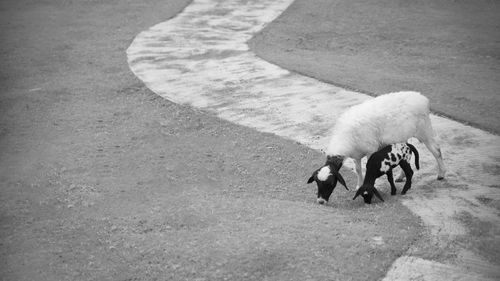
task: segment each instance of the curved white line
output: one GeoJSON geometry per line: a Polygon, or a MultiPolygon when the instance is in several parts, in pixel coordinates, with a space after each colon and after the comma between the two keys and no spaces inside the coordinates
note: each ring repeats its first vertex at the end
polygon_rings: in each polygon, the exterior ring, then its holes
{"type": "MultiPolygon", "coordinates": [[[[371,97],[330,85],[286,70],[262,60],[250,52],[246,42],[269,22],[274,20],[293,0],[259,0],[249,1],[227,0],[196,0],[174,19],[154,26],[138,35],[127,50],[128,60],[131,70],[155,93],[176,103],[187,104],[213,112],[223,119],[298,141],[315,149],[325,148],[336,117],[347,107],[361,102],[371,97]]],[[[500,225],[500,218],[496,211],[478,202],[477,197],[482,196],[500,200],[499,186],[500,138],[490,134],[441,117],[432,116],[433,124],[440,137],[442,148],[449,171],[446,184],[435,181],[435,163],[426,149],[420,146],[422,170],[417,173],[416,181],[432,186],[454,187],[432,189],[432,198],[427,198],[424,192],[413,192],[402,202],[423,218],[438,242],[451,243],[459,236],[467,233],[454,217],[458,212],[467,211],[484,220],[500,225]]],[[[391,271],[406,270],[400,263],[391,271]]]]}
{"type": "Polygon", "coordinates": [[[288,71],[262,60],[250,52],[246,42],[267,23],[277,17],[292,1],[288,0],[248,1],[206,1],[195,1],[176,17],[169,21],[161,23],[138,35],[127,51],[130,66],[133,72],[141,79],[156,93],[176,103],[188,104],[215,112],[222,118],[263,131],[274,133],[284,137],[296,139],[318,149],[324,146],[324,140],[335,117],[342,108],[361,102],[369,97],[349,92],[288,71]]]}

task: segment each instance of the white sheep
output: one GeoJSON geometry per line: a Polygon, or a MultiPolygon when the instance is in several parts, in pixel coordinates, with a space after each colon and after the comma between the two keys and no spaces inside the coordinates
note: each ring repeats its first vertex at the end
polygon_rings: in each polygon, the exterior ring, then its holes
{"type": "Polygon", "coordinates": [[[363,182],[363,177],[361,167],[361,159],[365,156],[369,156],[384,146],[395,143],[406,142],[409,138],[414,137],[423,142],[436,159],[438,166],[438,180],[443,179],[446,171],[442,158],[440,147],[436,141],[430,118],[430,111],[429,100],[418,92],[404,91],[382,95],[351,107],[339,117],[333,129],[333,134],[326,152],[327,160],[324,166],[314,172],[308,182],[316,181],[318,188],[317,199],[320,204],[325,203],[329,198],[338,180],[344,183],[344,180],[338,171],[346,159],[351,157],[354,161],[357,178],[357,190],[363,182]],[[323,171],[319,178],[318,171],[323,171]]]}

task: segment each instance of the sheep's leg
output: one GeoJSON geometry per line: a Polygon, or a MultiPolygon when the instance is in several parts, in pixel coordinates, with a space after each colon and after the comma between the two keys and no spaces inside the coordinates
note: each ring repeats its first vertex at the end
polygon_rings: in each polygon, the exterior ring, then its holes
{"type": "Polygon", "coordinates": [[[411,168],[410,164],[404,160],[401,160],[399,164],[406,175],[406,182],[402,191],[401,194],[406,194],[407,190],[411,188],[411,182],[413,174],[413,170],[411,168]]]}
{"type": "Polygon", "coordinates": [[[356,190],[358,190],[363,183],[363,177],[361,165],[361,159],[354,159],[356,174],[357,172],[357,181],[356,190]]]}
{"type": "Polygon", "coordinates": [[[389,181],[391,188],[391,195],[396,195],[396,188],[394,182],[393,174],[392,169],[390,169],[386,172],[387,178],[388,182],[389,181]]]}
{"type": "Polygon", "coordinates": [[[424,143],[429,150],[433,155],[437,162],[438,166],[438,175],[437,179],[440,180],[444,179],[444,176],[446,171],[442,157],[442,155],[440,147],[434,139],[432,139],[425,142],[424,143]]]}
{"type": "Polygon", "coordinates": [[[442,156],[441,150],[439,145],[435,139],[435,134],[431,124],[430,118],[428,116],[424,124],[423,128],[419,131],[417,138],[425,144],[428,149],[433,155],[437,162],[438,166],[438,174],[437,179],[440,180],[444,179],[444,177],[446,170],[442,156]]]}

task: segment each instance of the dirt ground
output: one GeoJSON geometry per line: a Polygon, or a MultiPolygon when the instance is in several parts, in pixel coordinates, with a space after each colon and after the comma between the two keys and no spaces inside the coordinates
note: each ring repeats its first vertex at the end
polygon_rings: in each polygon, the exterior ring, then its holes
{"type": "MultiPolygon", "coordinates": [[[[326,207],[315,204],[315,188],[304,183],[323,158],[322,154],[299,144],[223,121],[209,114],[163,100],[148,90],[128,69],[125,50],[137,33],[176,14],[188,1],[49,0],[12,1],[0,3],[1,46],[0,53],[3,63],[0,72],[1,94],[0,107],[0,275],[2,280],[237,280],[380,280],[394,260],[427,235],[418,219],[395,198],[383,193],[386,203],[364,206],[361,200],[352,202],[353,193],[339,188],[333,196],[333,202],[326,207]]],[[[348,182],[354,182],[353,174],[346,170],[344,174],[348,182]]]]}
{"type": "Polygon", "coordinates": [[[351,0],[338,1],[322,0],[315,1],[297,0],[276,20],[271,23],[249,42],[253,51],[266,60],[295,71],[324,81],[376,95],[393,91],[408,90],[420,91],[430,98],[433,111],[471,125],[499,134],[500,130],[500,82],[500,3],[493,1],[463,1],[445,0],[403,1],[389,0],[385,1],[351,0]]]}

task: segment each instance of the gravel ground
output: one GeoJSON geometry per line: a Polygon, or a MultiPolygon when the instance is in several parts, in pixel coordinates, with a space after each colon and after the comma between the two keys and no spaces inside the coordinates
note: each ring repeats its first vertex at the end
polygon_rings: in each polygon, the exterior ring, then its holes
{"type": "MultiPolygon", "coordinates": [[[[124,51],[137,33],[158,22],[164,21],[182,9],[190,1],[83,1],[49,0],[44,1],[3,1],[0,5],[0,21],[2,33],[0,82],[3,87],[0,103],[0,238],[0,276],[5,280],[315,280],[372,280],[381,278],[395,259],[403,254],[417,241],[423,241],[428,237],[418,218],[401,205],[397,197],[386,196],[386,203],[366,206],[360,201],[352,202],[352,191],[336,190],[332,204],[325,207],[315,204],[315,188],[304,183],[324,156],[299,144],[223,121],[205,112],[174,104],[151,93],[130,73],[124,51]]],[[[354,182],[353,174],[346,170],[344,174],[348,182],[354,182]]]]}

